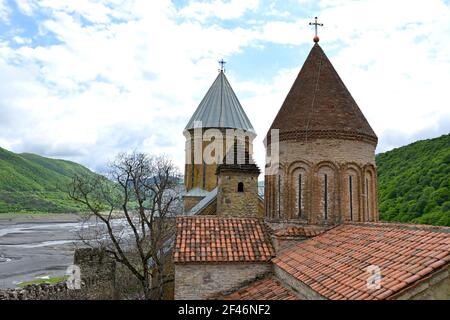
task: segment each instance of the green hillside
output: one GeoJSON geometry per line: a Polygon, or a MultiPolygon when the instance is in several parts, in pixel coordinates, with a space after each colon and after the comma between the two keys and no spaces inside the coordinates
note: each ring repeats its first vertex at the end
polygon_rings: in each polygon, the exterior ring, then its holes
{"type": "Polygon", "coordinates": [[[380,217],[382,220],[450,226],[450,133],[434,139],[419,141],[376,156],[376,160],[378,168],[378,189],[380,217]]]}
{"type": "Polygon", "coordinates": [[[78,164],[68,161],[51,159],[32,154],[16,154],[0,148],[0,213],[11,212],[51,212],[55,213],[66,212],[77,212],[83,209],[79,205],[70,200],[64,191],[75,173],[94,174],[86,168],[78,164]]]}

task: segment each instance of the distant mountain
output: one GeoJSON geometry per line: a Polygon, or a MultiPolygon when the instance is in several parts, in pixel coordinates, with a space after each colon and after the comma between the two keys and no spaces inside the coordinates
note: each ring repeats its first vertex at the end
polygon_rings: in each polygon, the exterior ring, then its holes
{"type": "Polygon", "coordinates": [[[81,165],[68,161],[51,159],[28,153],[20,154],[16,154],[1,148],[0,149],[0,213],[11,212],[52,212],[56,213],[65,212],[77,212],[83,209],[80,205],[70,200],[65,191],[75,173],[92,175],[96,174],[81,165]]]}
{"type": "Polygon", "coordinates": [[[437,138],[420,141],[377,155],[376,160],[378,168],[378,191],[380,216],[382,220],[443,225],[450,226],[450,133],[437,138]]]}

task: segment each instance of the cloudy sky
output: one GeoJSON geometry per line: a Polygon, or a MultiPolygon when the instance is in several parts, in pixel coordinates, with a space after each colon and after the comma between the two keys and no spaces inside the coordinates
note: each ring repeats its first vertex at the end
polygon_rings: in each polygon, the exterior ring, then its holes
{"type": "Polygon", "coordinates": [[[227,75],[245,110],[259,135],[255,144],[256,160],[261,167],[264,157],[262,139],[288,92],[312,45],[313,30],[308,24],[316,15],[325,25],[320,31],[320,43],[380,139],[378,153],[421,139],[433,137],[450,132],[450,2],[442,0],[363,0],[359,1],[329,0],[213,0],[207,1],[124,0],[0,0],[0,146],[15,152],[32,152],[46,156],[76,161],[101,172],[106,162],[119,152],[133,150],[169,154],[181,168],[184,161],[184,139],[181,132],[217,74],[218,59],[225,58],[227,75]]]}

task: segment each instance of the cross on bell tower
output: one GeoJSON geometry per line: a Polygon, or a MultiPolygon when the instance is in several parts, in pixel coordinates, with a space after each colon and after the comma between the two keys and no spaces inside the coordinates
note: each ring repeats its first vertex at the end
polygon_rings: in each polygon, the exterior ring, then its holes
{"type": "Polygon", "coordinates": [[[309,25],[314,25],[315,29],[315,35],[313,39],[314,42],[317,43],[318,43],[320,39],[319,40],[318,33],[318,26],[323,26],[323,24],[322,23],[318,23],[318,17],[315,17],[315,22],[310,22],[309,25]]]}

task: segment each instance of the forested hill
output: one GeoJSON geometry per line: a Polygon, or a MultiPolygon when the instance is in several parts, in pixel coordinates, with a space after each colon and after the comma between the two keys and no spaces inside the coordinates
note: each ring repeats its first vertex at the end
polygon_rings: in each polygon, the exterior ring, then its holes
{"type": "Polygon", "coordinates": [[[378,168],[378,190],[380,216],[382,220],[443,225],[450,226],[450,133],[437,138],[420,141],[377,155],[376,160],[378,168]]]}
{"type": "Polygon", "coordinates": [[[66,192],[67,186],[74,174],[78,173],[89,174],[94,174],[86,168],[78,164],[68,161],[51,159],[32,154],[16,154],[1,148],[0,149],[0,213],[5,212],[75,212],[80,210],[79,205],[68,199],[66,192]]]}

